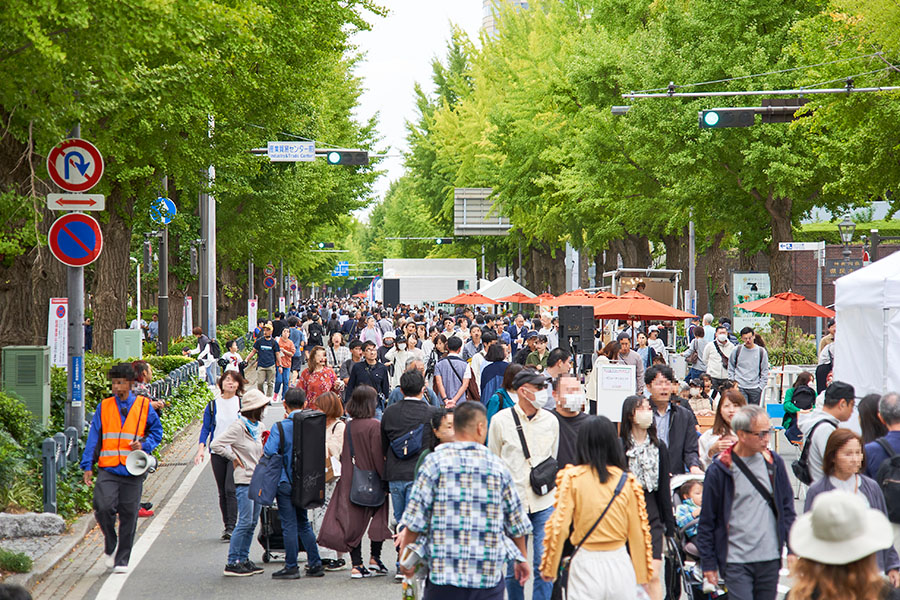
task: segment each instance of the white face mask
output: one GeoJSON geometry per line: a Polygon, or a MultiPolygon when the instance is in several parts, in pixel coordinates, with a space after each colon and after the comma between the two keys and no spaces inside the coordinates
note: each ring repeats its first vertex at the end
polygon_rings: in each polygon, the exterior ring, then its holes
{"type": "Polygon", "coordinates": [[[565,394],[563,397],[563,405],[565,409],[574,412],[581,412],[585,406],[586,400],[585,394],[580,392],[565,394]]]}
{"type": "Polygon", "coordinates": [[[536,408],[543,408],[547,403],[549,396],[548,389],[545,388],[538,390],[534,393],[534,397],[531,401],[532,405],[536,408]]]}
{"type": "Polygon", "coordinates": [[[653,422],[653,416],[652,411],[646,410],[636,411],[634,414],[634,424],[641,429],[645,430],[649,428],[653,422]]]}
{"type": "Polygon", "coordinates": [[[403,350],[406,349],[406,345],[408,345],[404,342],[398,342],[397,346],[399,350],[403,350]]]}
{"type": "Polygon", "coordinates": [[[690,395],[693,397],[698,397],[700,394],[700,389],[698,388],[691,388],[690,391],[690,395]]]}
{"type": "Polygon", "coordinates": [[[718,334],[717,336],[717,340],[721,343],[723,343],[727,342],[728,338],[727,334],[718,334]]]}

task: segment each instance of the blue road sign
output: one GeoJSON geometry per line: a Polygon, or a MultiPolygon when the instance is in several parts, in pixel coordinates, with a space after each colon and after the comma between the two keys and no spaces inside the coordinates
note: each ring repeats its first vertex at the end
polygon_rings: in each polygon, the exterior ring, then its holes
{"type": "Polygon", "coordinates": [[[177,213],[177,209],[173,201],[164,197],[159,197],[151,204],[150,215],[151,219],[160,224],[165,225],[169,224],[177,213]]]}
{"type": "Polygon", "coordinates": [[[71,359],[72,376],[71,381],[71,407],[82,407],[84,397],[83,374],[83,356],[72,356],[71,359]]]}
{"type": "Polygon", "coordinates": [[[103,246],[102,234],[99,224],[94,218],[82,213],[70,213],[59,218],[51,225],[48,236],[49,246],[52,254],[62,263],[72,267],[82,267],[94,261],[99,255],[103,246]]]}

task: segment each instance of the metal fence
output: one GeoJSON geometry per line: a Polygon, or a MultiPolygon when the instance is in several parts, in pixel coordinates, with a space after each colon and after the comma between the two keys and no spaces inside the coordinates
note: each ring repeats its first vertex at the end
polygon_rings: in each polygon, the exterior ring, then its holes
{"type": "MultiPolygon", "coordinates": [[[[80,456],[77,430],[73,427],[69,427],[65,430],[43,440],[42,445],[42,458],[43,512],[58,513],[57,492],[57,484],[59,476],[67,473],[67,464],[80,462],[80,456]]],[[[199,364],[194,361],[168,373],[166,377],[148,385],[150,395],[158,399],[164,400],[168,398],[183,384],[199,375],[199,364]]],[[[88,414],[85,422],[90,422],[94,416],[88,414]]]]}
{"type": "Polygon", "coordinates": [[[243,352],[248,348],[248,344],[252,346],[253,339],[253,335],[250,331],[243,336],[237,339],[238,352],[243,352]]]}

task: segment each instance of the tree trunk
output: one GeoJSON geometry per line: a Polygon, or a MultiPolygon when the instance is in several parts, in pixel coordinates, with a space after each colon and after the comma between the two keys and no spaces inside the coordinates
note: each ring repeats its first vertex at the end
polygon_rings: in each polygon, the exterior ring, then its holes
{"type": "Polygon", "coordinates": [[[103,233],[103,250],[96,262],[95,274],[92,287],[94,313],[94,352],[111,354],[113,349],[113,333],[115,329],[127,327],[126,316],[126,307],[131,269],[129,261],[132,231],[133,198],[124,198],[120,187],[114,184],[107,199],[107,212],[110,221],[101,225],[103,233]]]}
{"type": "Polygon", "coordinates": [[[683,274],[682,280],[686,283],[688,278],[689,256],[689,234],[688,227],[684,226],[682,230],[674,234],[662,236],[662,240],[666,250],[666,269],[678,269],[682,270],[683,274]]]}
{"type": "Polygon", "coordinates": [[[788,242],[793,240],[792,223],[791,217],[792,213],[792,198],[776,198],[770,193],[765,203],[766,210],[770,217],[771,237],[767,253],[769,258],[769,269],[772,293],[787,292],[790,288],[793,280],[792,265],[790,258],[790,253],[779,251],[779,242],[788,242]]]}
{"type": "Polygon", "coordinates": [[[731,307],[730,286],[728,280],[728,273],[726,264],[727,258],[727,253],[721,246],[725,233],[720,231],[714,238],[712,244],[698,260],[698,273],[705,273],[705,277],[698,281],[698,287],[703,285],[707,298],[706,308],[698,308],[698,311],[709,312],[720,317],[730,313],[731,307]]]}

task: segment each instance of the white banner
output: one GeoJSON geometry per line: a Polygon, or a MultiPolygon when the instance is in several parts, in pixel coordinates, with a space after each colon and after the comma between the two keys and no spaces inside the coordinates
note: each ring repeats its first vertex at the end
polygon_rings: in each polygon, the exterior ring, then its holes
{"type": "Polygon", "coordinates": [[[67,326],[68,298],[50,298],[49,303],[48,332],[47,343],[50,348],[50,359],[51,365],[67,369],[67,353],[68,333],[67,326]]]}
{"type": "Polygon", "coordinates": [[[182,327],[181,334],[183,338],[188,338],[192,336],[193,324],[192,315],[193,317],[192,298],[193,297],[187,296],[184,299],[182,315],[182,327]]]}
{"type": "Polygon", "coordinates": [[[283,313],[286,312],[286,299],[284,296],[280,296],[278,300],[279,312],[283,313]]]}
{"type": "Polygon", "coordinates": [[[257,318],[258,300],[256,298],[248,300],[248,332],[252,333],[255,329],[257,318]]]}

